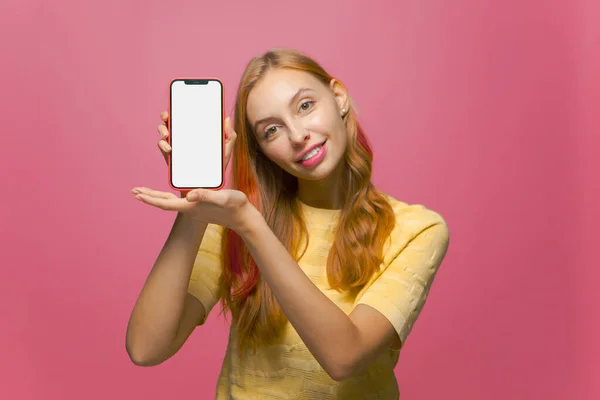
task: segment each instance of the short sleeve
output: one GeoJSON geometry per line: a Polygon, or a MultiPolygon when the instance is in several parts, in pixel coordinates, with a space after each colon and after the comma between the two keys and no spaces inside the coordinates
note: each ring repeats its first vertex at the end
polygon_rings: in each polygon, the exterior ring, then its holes
{"type": "Polygon", "coordinates": [[[223,227],[218,225],[210,224],[207,227],[198,251],[188,285],[188,292],[199,300],[205,308],[205,317],[198,325],[204,324],[209,313],[219,300],[218,295],[218,289],[219,281],[222,271],[221,239],[223,234],[223,227]]]}
{"type": "Polygon", "coordinates": [[[391,322],[399,336],[403,346],[425,303],[430,288],[436,274],[446,254],[449,243],[449,232],[447,226],[443,220],[423,229],[412,239],[403,248],[391,261],[387,267],[357,299],[356,304],[366,304],[379,311],[391,322]]]}

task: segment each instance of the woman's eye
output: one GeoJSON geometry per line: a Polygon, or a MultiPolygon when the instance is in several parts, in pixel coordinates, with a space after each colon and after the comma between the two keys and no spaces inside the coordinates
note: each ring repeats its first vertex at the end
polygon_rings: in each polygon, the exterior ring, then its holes
{"type": "Polygon", "coordinates": [[[265,137],[267,137],[271,134],[272,134],[276,133],[275,129],[278,127],[274,126],[269,128],[265,131],[265,134],[264,132],[265,137]]]}
{"type": "MultiPolygon", "coordinates": [[[[268,128],[264,131],[264,137],[268,138],[269,137],[273,134],[277,133],[277,126],[273,126],[268,128]]],[[[312,106],[315,102],[316,101],[305,101],[300,105],[300,109],[303,111],[309,110],[311,105],[312,106]]]]}
{"type": "Polygon", "coordinates": [[[315,102],[313,101],[306,101],[301,104],[300,108],[305,111],[309,109],[311,107],[305,107],[305,105],[311,105],[315,102]]]}

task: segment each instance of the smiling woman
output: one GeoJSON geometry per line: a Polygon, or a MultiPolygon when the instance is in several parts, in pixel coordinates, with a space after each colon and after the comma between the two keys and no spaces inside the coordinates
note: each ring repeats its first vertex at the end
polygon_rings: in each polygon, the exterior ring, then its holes
{"type": "MultiPolygon", "coordinates": [[[[228,153],[232,158],[233,190],[193,190],[184,198],[143,188],[133,189],[138,199],[157,208],[179,212],[171,233],[134,307],[127,332],[127,350],[135,364],[156,365],[176,353],[196,326],[204,324],[208,314],[219,301],[232,318],[229,342],[217,386],[217,398],[398,399],[399,391],[394,372],[399,352],[422,310],[434,278],[449,246],[449,230],[442,216],[422,205],[411,205],[378,191],[371,182],[372,152],[365,135],[352,111],[352,101],[342,82],[327,74],[315,61],[294,50],[275,49],[251,60],[243,73],[237,94],[234,127],[227,122],[228,153]]],[[[158,127],[164,139],[165,127],[158,127]]]]}

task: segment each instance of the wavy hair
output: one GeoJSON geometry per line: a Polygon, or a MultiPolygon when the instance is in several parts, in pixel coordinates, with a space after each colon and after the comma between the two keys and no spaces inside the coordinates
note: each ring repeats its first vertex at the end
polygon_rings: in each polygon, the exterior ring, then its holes
{"type": "MultiPolygon", "coordinates": [[[[247,117],[247,101],[250,91],[269,70],[276,68],[286,68],[308,72],[328,86],[332,78],[318,63],[306,55],[292,49],[272,49],[264,54],[253,58],[246,67],[242,75],[236,98],[234,126],[237,136],[232,162],[232,187],[245,193],[250,201],[262,214],[270,227],[297,262],[301,256],[300,242],[308,243],[308,237],[300,206],[296,200],[297,178],[282,169],[264,155],[259,147],[247,117]]],[[[340,291],[358,291],[379,268],[382,261],[382,249],[395,223],[394,213],[384,194],[376,190],[371,181],[373,153],[365,135],[352,110],[343,116],[349,140],[343,161],[345,165],[344,181],[341,187],[345,188],[343,207],[334,241],[327,260],[327,276],[331,288],[340,291]]],[[[258,268],[242,238],[232,230],[225,227],[222,240],[223,270],[219,285],[219,294],[223,312],[230,310],[237,331],[238,345],[241,354],[248,350],[272,343],[280,337],[288,320],[268,284],[261,278],[258,268]]]]}

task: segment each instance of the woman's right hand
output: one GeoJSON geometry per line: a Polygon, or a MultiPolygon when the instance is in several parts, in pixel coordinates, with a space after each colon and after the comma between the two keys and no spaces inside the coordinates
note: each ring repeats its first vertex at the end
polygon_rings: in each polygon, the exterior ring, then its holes
{"type": "MultiPolygon", "coordinates": [[[[169,136],[169,129],[168,125],[169,117],[167,110],[160,113],[160,117],[163,122],[162,124],[158,125],[158,131],[161,138],[158,142],[158,146],[168,166],[168,159],[171,148],[168,143],[167,140],[169,136]]],[[[230,117],[227,117],[224,124],[225,142],[225,167],[227,169],[237,135],[232,126],[230,117]]],[[[191,190],[186,190],[184,191],[180,191],[182,198],[191,190]]]]}

